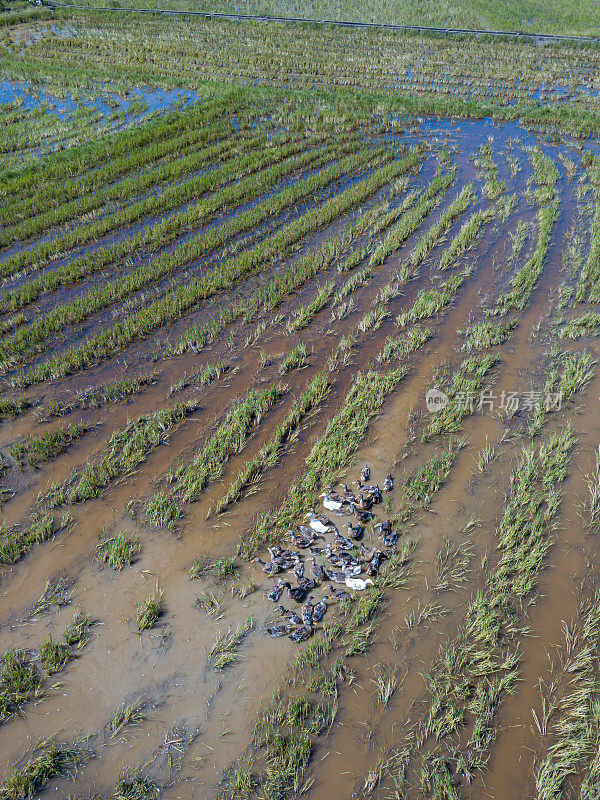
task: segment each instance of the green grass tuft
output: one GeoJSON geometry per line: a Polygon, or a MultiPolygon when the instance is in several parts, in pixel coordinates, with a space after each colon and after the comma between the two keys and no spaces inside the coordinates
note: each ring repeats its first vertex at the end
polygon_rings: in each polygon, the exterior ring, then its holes
{"type": "Polygon", "coordinates": [[[99,560],[117,571],[133,564],[141,552],[141,544],[138,536],[129,537],[124,533],[119,533],[116,536],[102,539],[96,548],[96,555],[99,560]]]}
{"type": "Polygon", "coordinates": [[[139,632],[148,630],[154,627],[158,620],[164,612],[163,596],[163,592],[157,583],[154,590],[145,601],[137,606],[136,625],[139,632]]]}

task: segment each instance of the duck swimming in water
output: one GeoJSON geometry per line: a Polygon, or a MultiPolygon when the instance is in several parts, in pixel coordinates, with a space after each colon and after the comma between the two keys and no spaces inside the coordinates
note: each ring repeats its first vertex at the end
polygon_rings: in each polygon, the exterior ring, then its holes
{"type": "Polygon", "coordinates": [[[307,595],[310,590],[309,588],[300,586],[296,587],[292,587],[290,583],[288,582],[283,584],[287,589],[289,598],[296,602],[301,603],[305,600],[307,595]]]}
{"type": "Polygon", "coordinates": [[[317,537],[314,532],[305,526],[300,526],[300,533],[296,534],[292,529],[288,532],[293,545],[301,549],[305,549],[309,547],[313,544],[317,537]]]}
{"type": "Polygon", "coordinates": [[[354,546],[352,542],[343,536],[336,530],[334,533],[334,543],[336,547],[340,550],[351,550],[354,546]]]}
{"type": "Polygon", "coordinates": [[[333,512],[337,512],[341,511],[344,505],[343,499],[339,495],[336,497],[329,489],[321,494],[321,496],[323,499],[323,505],[326,510],[333,512]]]}
{"type": "Polygon", "coordinates": [[[373,581],[371,578],[363,579],[356,577],[347,577],[345,582],[347,587],[353,590],[361,591],[366,589],[368,585],[373,585],[373,581]]]}
{"type": "Polygon", "coordinates": [[[376,576],[380,568],[382,560],[388,556],[380,550],[376,550],[373,555],[371,560],[367,567],[366,572],[368,576],[376,576]]]}
{"type": "Polygon", "coordinates": [[[324,580],[324,576],[323,567],[317,564],[314,556],[312,556],[312,568],[311,572],[313,577],[317,582],[321,582],[324,580]]]}
{"type": "Polygon", "coordinates": [[[366,522],[370,519],[371,515],[370,511],[360,509],[358,506],[354,505],[352,507],[354,516],[360,524],[366,522]]]}
{"type": "Polygon", "coordinates": [[[302,621],[305,626],[311,626],[313,618],[314,604],[311,602],[312,598],[308,598],[310,599],[302,606],[301,617],[302,615],[302,621]]]}
{"type": "Polygon", "coordinates": [[[253,559],[254,562],[260,564],[262,571],[269,575],[274,575],[281,571],[281,568],[276,564],[272,562],[266,562],[258,557],[253,559]]]}
{"type": "Polygon", "coordinates": [[[355,565],[359,563],[350,553],[342,550],[340,550],[336,553],[331,550],[327,559],[332,566],[344,568],[350,565],[355,565]]]}
{"type": "Polygon", "coordinates": [[[297,579],[300,580],[304,577],[304,572],[305,568],[304,563],[300,557],[296,555],[296,561],[293,567],[293,572],[297,579]]]}
{"type": "Polygon", "coordinates": [[[339,600],[346,600],[349,596],[348,592],[344,589],[338,587],[334,587],[331,583],[328,587],[329,592],[329,596],[339,600]]]}
{"type": "Polygon", "coordinates": [[[367,576],[371,577],[375,577],[378,573],[380,565],[380,559],[375,557],[372,562],[368,564],[365,570],[367,576]]]}
{"type": "Polygon", "coordinates": [[[324,572],[328,579],[334,581],[338,583],[345,584],[347,576],[344,572],[327,570],[329,569],[324,568],[324,572]]]}
{"type": "Polygon", "coordinates": [[[375,553],[376,553],[376,549],[370,550],[361,543],[359,547],[359,555],[362,563],[370,563],[374,557],[375,553]]]}
{"type": "Polygon", "coordinates": [[[398,539],[398,532],[393,532],[387,536],[382,536],[382,541],[385,547],[390,548],[394,547],[398,539]]]}
{"type": "Polygon", "coordinates": [[[381,503],[382,499],[381,491],[378,485],[368,487],[367,491],[367,495],[374,504],[381,503]]]}
{"type": "Polygon", "coordinates": [[[315,622],[319,622],[323,617],[326,612],[327,608],[327,602],[328,596],[324,596],[313,608],[312,621],[315,622]]]}
{"type": "Polygon", "coordinates": [[[289,621],[291,623],[295,625],[302,625],[302,620],[300,616],[292,610],[288,609],[281,605],[277,607],[282,617],[289,621]]]}
{"type": "Polygon", "coordinates": [[[283,580],[280,576],[277,583],[273,588],[267,595],[268,599],[273,602],[277,602],[280,598],[284,590],[283,580]]]}
{"type": "Polygon", "coordinates": [[[288,558],[280,548],[268,548],[271,559],[271,563],[278,567],[282,571],[289,569],[293,565],[295,554],[289,554],[292,556],[288,558]]]}
{"type": "Polygon", "coordinates": [[[343,573],[348,577],[358,576],[363,570],[362,565],[358,564],[346,564],[342,569],[343,573]]]}
{"type": "Polygon", "coordinates": [[[343,490],[343,496],[346,501],[352,503],[356,502],[356,498],[352,491],[348,489],[348,486],[344,483],[340,483],[343,490]]]}
{"type": "Polygon", "coordinates": [[[329,519],[321,515],[315,515],[312,508],[307,515],[310,521],[309,524],[311,529],[317,533],[322,534],[329,532],[334,527],[329,519]]]}
{"type": "MultiPolygon", "coordinates": [[[[330,500],[346,503],[349,501],[345,493],[340,493],[335,490],[332,486],[326,488],[326,492],[330,500]]],[[[339,484],[343,487],[346,486],[343,484],[339,484]]]]}
{"type": "Polygon", "coordinates": [[[341,556],[333,552],[332,546],[328,542],[324,552],[325,557],[331,566],[336,567],[341,567],[343,563],[341,556]]]}
{"type": "Polygon", "coordinates": [[[304,641],[312,636],[313,630],[311,626],[303,626],[290,634],[289,639],[296,643],[304,641]]]}
{"type": "Polygon", "coordinates": [[[363,525],[359,524],[355,524],[347,523],[346,527],[352,539],[356,540],[360,539],[364,531],[363,525]]]}
{"type": "Polygon", "coordinates": [[[392,530],[391,522],[388,520],[381,523],[377,526],[380,530],[380,535],[384,545],[387,547],[392,547],[396,542],[398,538],[398,534],[392,530]]]}
{"type": "Polygon", "coordinates": [[[285,624],[281,624],[265,628],[268,634],[268,635],[274,638],[285,636],[290,634],[293,630],[293,626],[285,624]]]}
{"type": "Polygon", "coordinates": [[[371,509],[373,504],[373,500],[370,495],[365,495],[360,492],[357,502],[355,503],[355,507],[361,510],[367,511],[371,509]]]}

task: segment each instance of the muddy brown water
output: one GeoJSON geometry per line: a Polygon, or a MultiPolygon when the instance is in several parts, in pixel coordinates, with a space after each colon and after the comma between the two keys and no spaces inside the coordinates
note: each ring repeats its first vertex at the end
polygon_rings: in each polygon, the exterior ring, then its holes
{"type": "MultiPolygon", "coordinates": [[[[7,771],[36,741],[52,735],[65,742],[84,741],[96,754],[74,779],[53,781],[59,796],[97,792],[109,794],[118,774],[137,765],[159,782],[165,798],[213,797],[225,773],[249,745],[253,722],[282,679],[297,648],[286,639],[272,640],[263,633],[273,609],[263,594],[270,581],[253,565],[240,564],[239,577],[217,585],[211,578],[189,581],[188,570],[198,555],[229,556],[258,514],[278,505],[326,424],[341,404],[357,370],[376,366],[375,358],[386,337],[395,333],[394,316],[410,306],[419,290],[439,282],[435,266],[445,244],[438,245],[401,296],[390,303],[390,316],[378,331],[361,336],[348,364],[336,374],[329,397],[303,425],[299,438],[253,492],[218,517],[206,516],[242,465],[265,443],[309,378],[325,366],[341,335],[349,333],[420,236],[415,234],[353,295],[358,308],[345,320],[331,324],[327,308],[296,338],[284,331],[287,316],[314,296],[316,280],[276,310],[284,317],[252,347],[244,348],[245,337],[256,325],[235,324],[232,349],[225,346],[227,332],[204,352],[156,360],[157,382],[126,401],[37,424],[31,411],[0,425],[0,450],[22,436],[79,419],[100,424],[67,453],[37,471],[27,470],[13,478],[16,496],[1,507],[2,518],[8,525],[20,521],[42,491],[100,453],[113,430],[140,414],[154,411],[181,397],[198,397],[200,407],[147,458],[134,475],[108,488],[99,498],[74,508],[75,528],[40,546],[0,576],[0,651],[15,645],[35,650],[50,632],[57,639],[79,605],[97,619],[90,642],[64,670],[46,681],[47,697],[23,706],[23,715],[0,724],[1,771],[7,771]],[[276,381],[290,385],[288,393],[250,438],[243,451],[228,461],[222,478],[189,507],[178,531],[154,530],[129,514],[129,505],[147,497],[170,466],[189,458],[222,419],[231,401],[253,387],[276,381]],[[141,537],[142,554],[132,567],[117,573],[96,562],[93,553],[100,535],[122,531],[141,537]],[[211,668],[209,652],[218,634],[243,623],[249,615],[255,621],[235,665],[220,673],[211,668]],[[46,580],[61,574],[74,581],[72,604],[24,624],[24,616],[43,591],[46,580]],[[221,356],[240,369],[202,390],[191,388],[168,399],[169,386],[184,374],[221,356]],[[158,582],[164,591],[165,612],[156,628],[141,635],[135,631],[135,608],[158,582]],[[120,704],[143,697],[147,718],[112,740],[106,728],[120,704]],[[308,368],[278,378],[276,359],[299,339],[308,344],[308,368]],[[215,592],[225,605],[222,619],[213,619],[192,605],[202,589],[215,592]],[[256,590],[241,600],[237,590],[251,581],[256,590]],[[276,360],[260,370],[260,349],[276,360]]],[[[464,420],[465,447],[458,455],[448,481],[408,533],[418,539],[412,574],[405,588],[389,592],[385,608],[374,622],[375,636],[367,655],[348,659],[357,678],[340,688],[339,713],[329,734],[317,741],[307,776],[314,778],[308,798],[360,796],[365,777],[391,747],[401,747],[412,726],[422,719],[426,697],[422,678],[442,644],[458,632],[471,594],[484,583],[480,558],[494,554],[494,538],[510,474],[525,439],[502,439],[506,423],[486,412],[464,420]],[[473,548],[467,581],[452,592],[435,592],[435,559],[445,537],[473,548]],[[387,707],[378,707],[372,680],[379,662],[394,664],[403,680],[387,707]],[[433,622],[410,629],[406,619],[431,601],[448,612],[433,622]],[[502,454],[483,477],[475,474],[476,455],[489,439],[502,454]],[[471,515],[481,518],[476,532],[466,537],[461,532],[471,515]]],[[[549,678],[548,650],[561,641],[563,621],[572,618],[597,548],[578,514],[600,429],[596,408],[600,379],[595,377],[584,396],[548,422],[550,428],[570,417],[578,437],[553,545],[527,617],[531,635],[520,640],[523,655],[522,680],[515,695],[504,700],[495,720],[498,732],[487,771],[464,790],[465,796],[503,799],[534,796],[533,771],[547,744],[534,727],[531,708],[540,709],[539,681],[549,678]]],[[[440,444],[412,442],[406,422],[413,407],[423,412],[423,395],[440,363],[458,366],[461,330],[495,301],[535,243],[530,240],[517,265],[506,266],[517,219],[534,220],[536,208],[521,198],[507,222],[490,226],[467,257],[476,265],[452,306],[436,324],[436,335],[411,362],[411,371],[374,421],[356,456],[357,464],[368,461],[379,483],[391,467],[397,484],[392,503],[400,504],[402,476],[429,457],[440,444]]],[[[535,331],[536,323],[549,308],[549,293],[570,276],[561,266],[564,237],[577,208],[574,186],[560,181],[561,209],[542,276],[512,338],[498,349],[503,360],[494,376],[495,388],[522,391],[542,383],[548,345],[535,331]]],[[[430,123],[440,149],[446,141],[459,144],[457,185],[425,223],[424,230],[441,214],[460,186],[476,177],[476,168],[466,157],[494,134],[492,149],[508,191],[524,192],[530,172],[527,147],[537,141],[515,126],[430,123]],[[508,140],[518,134],[522,171],[511,179],[504,155],[508,140]]],[[[27,393],[36,402],[68,401],[77,391],[153,365],[149,356],[166,334],[174,341],[201,309],[153,338],[84,373],[35,387],[27,393]]],[[[341,221],[310,240],[313,247],[340,228],[341,221]]],[[[372,797],[386,798],[391,788],[386,775],[372,797]]],[[[348,276],[331,271],[325,276],[342,284],[348,276]]],[[[423,186],[432,177],[426,169],[416,179],[423,186]]],[[[586,340],[565,345],[577,349],[595,344],[586,340]]],[[[412,773],[410,796],[421,796],[412,773]]],[[[544,151],[555,156],[559,149],[545,144],[544,151]]],[[[446,241],[459,229],[462,219],[454,224],[446,241]]],[[[226,296],[207,306],[218,308],[226,296]]],[[[573,149],[560,146],[572,158],[573,149]]]]}

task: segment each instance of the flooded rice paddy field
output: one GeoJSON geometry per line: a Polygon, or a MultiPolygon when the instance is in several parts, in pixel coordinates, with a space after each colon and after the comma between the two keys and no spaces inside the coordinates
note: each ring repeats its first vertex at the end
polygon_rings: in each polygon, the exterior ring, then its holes
{"type": "Polygon", "coordinates": [[[109,134],[157,116],[189,105],[196,100],[196,91],[135,88],[124,94],[117,94],[100,85],[85,92],[73,92],[68,84],[61,86],[54,83],[47,89],[23,80],[0,79],[0,105],[4,123],[0,146],[0,169],[14,168],[25,162],[35,160],[49,153],[61,151],[103,135],[109,134]]]}
{"type": "Polygon", "coordinates": [[[339,91],[355,90],[396,93],[415,98],[428,97],[447,104],[449,112],[462,100],[500,105],[508,116],[513,106],[567,106],[571,111],[598,110],[600,85],[597,46],[529,41],[490,41],[479,38],[418,36],[376,29],[341,29],[324,26],[286,26],[275,23],[247,23],[189,18],[156,18],[121,14],[113,16],[90,12],[71,19],[31,23],[5,34],[3,43],[10,68],[31,71],[44,80],[40,65],[52,65],[53,69],[77,69],[79,80],[84,80],[85,70],[101,67],[122,81],[125,72],[143,75],[152,82],[189,86],[195,81],[220,81],[339,91]]]}
{"type": "MultiPolygon", "coordinates": [[[[512,121],[410,117],[393,100],[194,84],[215,67],[219,47],[206,45],[203,65],[180,51],[199,96],[193,105],[4,173],[0,220],[0,655],[0,797],[214,798],[594,798],[600,790],[600,600],[597,571],[600,495],[597,338],[600,333],[600,163],[596,141],[512,121]],[[310,543],[310,509],[336,526],[310,543]],[[376,501],[356,484],[366,463],[376,501]],[[325,612],[310,622],[309,598],[325,612]]],[[[26,58],[68,60],[84,50],[89,63],[132,58],[115,26],[105,22],[104,36],[58,35],[44,22],[46,34],[29,42],[19,78],[29,74],[26,58]]],[[[136,44],[144,86],[180,33],[173,23],[150,50],[136,44]]],[[[565,106],[579,131],[583,111],[571,96],[565,106]]],[[[176,89],[177,54],[162,85],[176,89]]],[[[261,74],[282,83],[275,60],[261,74]]],[[[591,69],[582,106],[594,103],[591,69]]],[[[397,39],[417,52],[431,41],[397,39]]],[[[537,114],[544,103],[531,94],[526,99],[537,114]]]]}

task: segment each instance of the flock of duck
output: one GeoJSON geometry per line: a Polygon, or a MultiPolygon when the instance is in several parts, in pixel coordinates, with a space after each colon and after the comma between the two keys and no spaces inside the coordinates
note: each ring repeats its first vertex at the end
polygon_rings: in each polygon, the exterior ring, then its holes
{"type": "MultiPolygon", "coordinates": [[[[343,535],[336,524],[323,514],[316,514],[312,508],[307,515],[308,525],[300,525],[298,531],[289,530],[291,545],[298,549],[285,549],[279,546],[269,547],[270,560],[254,559],[267,575],[276,579],[276,583],[266,596],[277,605],[285,591],[290,599],[300,606],[299,613],[282,605],[276,606],[284,622],[265,628],[271,637],[287,636],[294,642],[304,641],[312,635],[316,623],[321,621],[327,610],[329,601],[348,598],[348,589],[361,591],[372,585],[383,560],[388,558],[388,549],[393,548],[398,538],[389,520],[375,525],[385,550],[377,546],[370,548],[362,542],[365,523],[371,519],[373,505],[382,502],[382,491],[378,485],[367,485],[372,473],[366,463],[357,482],[357,494],[353,493],[345,483],[340,484],[342,491],[338,492],[330,488],[321,494],[324,509],[331,514],[348,519],[345,526],[348,536],[343,535]],[[326,583],[327,592],[316,604],[311,592],[326,583]],[[281,574],[290,571],[296,580],[295,586],[281,574]],[[308,559],[311,563],[309,568],[306,563],[308,559]]],[[[392,476],[388,474],[383,483],[383,491],[388,492],[395,488],[392,476]]]]}

